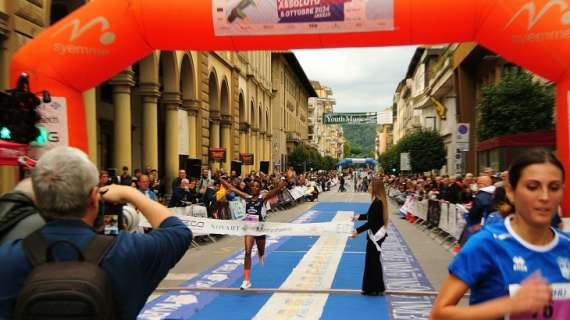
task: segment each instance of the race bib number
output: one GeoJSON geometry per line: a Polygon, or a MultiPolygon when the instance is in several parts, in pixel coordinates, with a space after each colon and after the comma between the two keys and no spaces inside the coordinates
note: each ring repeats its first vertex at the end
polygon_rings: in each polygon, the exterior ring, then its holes
{"type": "Polygon", "coordinates": [[[255,222],[259,222],[259,216],[257,215],[246,214],[243,219],[243,221],[255,222]]]}
{"type": "MultiPolygon", "coordinates": [[[[552,289],[553,301],[540,312],[532,314],[527,314],[512,315],[506,319],[513,320],[539,320],[562,319],[570,319],[570,284],[562,284],[552,284],[552,289]]],[[[520,287],[520,285],[510,285],[509,290],[511,297],[520,287]]]]}

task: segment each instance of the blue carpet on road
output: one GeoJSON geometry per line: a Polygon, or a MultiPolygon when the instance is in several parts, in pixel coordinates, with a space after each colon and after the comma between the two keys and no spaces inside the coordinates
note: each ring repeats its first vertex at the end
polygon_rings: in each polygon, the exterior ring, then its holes
{"type": "MultiPolygon", "coordinates": [[[[173,319],[252,319],[268,300],[272,294],[248,293],[222,293],[184,292],[182,293],[166,293],[147,305],[138,319],[154,318],[173,319]]],[[[260,266],[255,258],[252,273],[252,282],[255,288],[279,288],[306,253],[318,239],[318,237],[285,237],[272,245],[266,256],[265,266],[260,266]]],[[[359,318],[390,319],[386,297],[371,297],[354,294],[329,294],[321,319],[338,319],[359,318]]],[[[340,261],[332,286],[336,289],[360,289],[364,263],[366,240],[364,233],[355,239],[349,239],[340,261]]],[[[229,263],[240,258],[238,253],[220,263],[211,269],[186,282],[186,286],[205,285],[216,287],[239,287],[242,280],[242,267],[224,273],[220,271],[229,263]],[[209,282],[208,278],[217,280],[209,282]]],[[[323,222],[330,221],[338,211],[351,211],[362,214],[368,209],[369,203],[318,203],[311,209],[319,212],[310,218],[310,222],[323,222]]]]}

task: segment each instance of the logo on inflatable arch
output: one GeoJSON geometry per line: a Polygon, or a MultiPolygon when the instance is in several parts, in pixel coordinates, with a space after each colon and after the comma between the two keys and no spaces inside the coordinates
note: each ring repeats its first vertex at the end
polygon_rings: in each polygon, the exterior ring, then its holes
{"type": "Polygon", "coordinates": [[[57,53],[62,55],[69,54],[75,54],[96,55],[100,56],[109,54],[109,50],[105,49],[80,46],[72,44],[86,32],[100,25],[100,33],[99,42],[101,45],[108,46],[113,44],[116,40],[116,34],[110,30],[111,26],[107,18],[100,16],[94,18],[82,26],[80,19],[73,19],[62,27],[51,36],[55,37],[67,30],[71,29],[69,40],[70,44],[56,43],[54,45],[54,49],[57,53]]]}
{"type": "Polygon", "coordinates": [[[553,9],[558,8],[561,16],[559,18],[562,29],[530,33],[522,35],[513,35],[513,42],[536,42],[550,40],[565,40],[570,39],[570,31],[568,27],[563,28],[570,25],[570,4],[565,0],[550,0],[539,10],[537,10],[537,5],[532,1],[525,4],[517,11],[506,25],[504,29],[509,28],[519,17],[525,13],[528,15],[527,30],[529,32],[541,21],[543,17],[553,9]]]}

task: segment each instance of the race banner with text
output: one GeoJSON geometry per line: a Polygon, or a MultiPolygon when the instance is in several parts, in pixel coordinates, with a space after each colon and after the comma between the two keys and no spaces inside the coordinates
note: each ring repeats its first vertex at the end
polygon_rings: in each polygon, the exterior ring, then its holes
{"type": "Polygon", "coordinates": [[[373,112],[368,113],[323,113],[323,124],[377,124],[377,113],[373,112]]]}
{"type": "Polygon", "coordinates": [[[267,235],[270,236],[319,236],[332,234],[350,236],[354,227],[352,221],[332,222],[300,224],[263,222],[257,222],[230,220],[225,220],[211,219],[181,215],[177,215],[194,233],[203,234],[218,234],[238,236],[250,235],[255,236],[267,235]]]}
{"type": "Polygon", "coordinates": [[[214,28],[216,36],[247,35],[301,34],[336,33],[375,31],[389,31],[394,30],[394,0],[212,0],[212,7],[214,28]]]}

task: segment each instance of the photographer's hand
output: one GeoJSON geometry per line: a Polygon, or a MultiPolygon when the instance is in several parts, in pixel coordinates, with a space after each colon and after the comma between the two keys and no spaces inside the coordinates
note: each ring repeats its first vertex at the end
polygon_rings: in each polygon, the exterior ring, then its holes
{"type": "Polygon", "coordinates": [[[137,190],[131,187],[118,185],[112,185],[101,188],[99,193],[102,200],[121,203],[129,203],[141,211],[144,216],[149,222],[153,228],[158,228],[163,221],[169,217],[174,215],[173,211],[170,210],[158,202],[152,200],[137,190]]]}
{"type": "Polygon", "coordinates": [[[124,203],[128,202],[127,197],[128,192],[132,190],[137,191],[134,188],[120,185],[112,184],[99,189],[99,194],[101,199],[108,202],[119,203],[124,203]]]}

